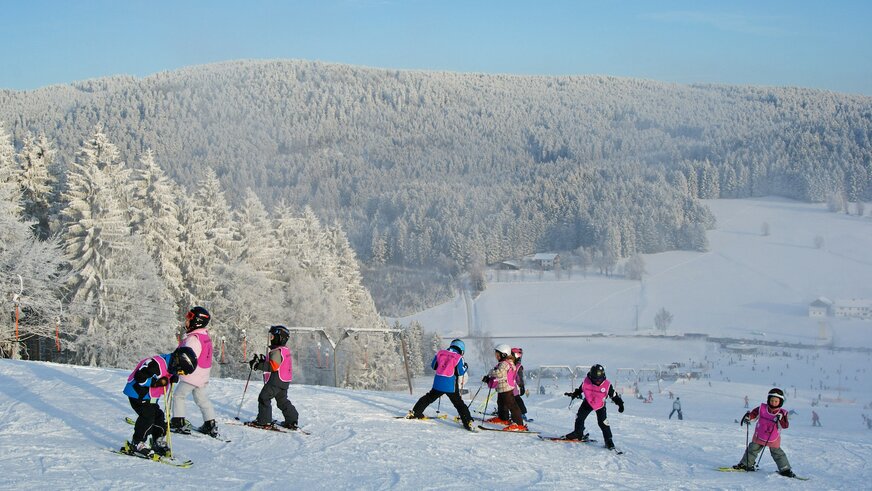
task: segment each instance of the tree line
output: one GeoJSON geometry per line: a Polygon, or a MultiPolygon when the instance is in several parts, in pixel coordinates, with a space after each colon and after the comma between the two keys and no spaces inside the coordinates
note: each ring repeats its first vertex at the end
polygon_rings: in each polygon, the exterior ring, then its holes
{"type": "MultiPolygon", "coordinates": [[[[387,329],[362,281],[356,256],[339,224],[323,225],[310,208],[299,210],[280,203],[269,214],[256,193],[249,189],[239,206],[231,206],[215,173],[207,168],[191,188],[182,187],[166,176],[153,152],[146,151],[130,166],[100,125],[84,140],[66,166],[55,165],[59,153],[47,137],[26,135],[17,149],[10,134],[0,124],[0,218],[5,232],[0,240],[0,285],[4,299],[14,299],[17,330],[5,324],[0,331],[0,348],[5,356],[35,355],[26,351],[28,338],[56,339],[59,351],[55,360],[94,366],[129,367],[146,355],[171,350],[177,343],[182,316],[193,305],[204,305],[214,314],[210,329],[215,345],[219,376],[245,375],[244,357],[267,346],[266,329],[273,324],[321,327],[336,340],[344,328],[387,329]]],[[[399,335],[387,333],[374,336],[357,336],[342,344],[338,383],[352,387],[385,388],[404,375],[399,335]]],[[[300,381],[317,381],[321,353],[312,353],[307,362],[294,365],[300,381]]],[[[304,359],[316,342],[303,335],[292,337],[291,345],[304,359]]],[[[424,334],[419,327],[403,333],[413,353],[420,353],[424,334]]]]}
{"type": "Polygon", "coordinates": [[[699,199],[774,195],[821,203],[837,194],[850,202],[872,199],[872,98],[797,88],[684,85],[600,76],[543,77],[387,70],[300,61],[240,61],[193,67],[143,78],[112,77],[24,92],[0,91],[0,118],[8,119],[16,142],[41,133],[58,144],[58,167],[69,167],[80,137],[99,123],[122,153],[134,156],[153,148],[164,171],[183,186],[195,187],[207,170],[212,171],[234,206],[244,202],[250,189],[268,210],[283,205],[309,209],[325,223],[340,223],[359,259],[365,263],[364,278],[382,311],[396,315],[432,303],[450,293],[455,277],[498,260],[543,251],[594,250],[606,258],[676,249],[705,250],[704,230],[714,223],[699,199]]]}

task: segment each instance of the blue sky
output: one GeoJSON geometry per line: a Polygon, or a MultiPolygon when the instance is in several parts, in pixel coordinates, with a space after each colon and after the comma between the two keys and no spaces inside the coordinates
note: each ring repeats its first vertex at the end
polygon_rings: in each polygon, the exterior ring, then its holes
{"type": "Polygon", "coordinates": [[[317,0],[296,1],[152,0],[83,1],[69,0],[28,0],[2,3],[0,21],[0,88],[23,90],[116,74],[142,76],[186,66],[227,60],[294,58],[390,68],[521,74],[562,75],[601,74],[687,83],[704,82],[749,85],[790,85],[872,95],[872,1],[808,1],[804,0],[708,1],[704,0],[592,1],[317,0]]]}

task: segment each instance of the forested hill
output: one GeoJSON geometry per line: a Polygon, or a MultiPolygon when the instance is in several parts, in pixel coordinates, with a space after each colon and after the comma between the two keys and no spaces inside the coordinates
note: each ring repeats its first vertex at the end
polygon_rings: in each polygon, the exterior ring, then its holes
{"type": "Polygon", "coordinates": [[[597,76],[541,77],[385,70],[301,61],[240,61],[193,67],[143,78],[113,77],[24,92],[0,91],[0,120],[6,121],[18,146],[28,132],[43,133],[56,145],[59,165],[69,163],[83,139],[98,123],[130,163],[150,147],[165,171],[187,187],[197,183],[205,167],[214,168],[231,198],[238,204],[252,187],[268,206],[283,200],[293,205],[310,205],[321,218],[341,222],[360,257],[370,265],[439,266],[446,270],[542,250],[571,250],[580,247],[619,257],[676,248],[702,249],[709,215],[695,198],[760,196],[768,193],[817,202],[835,196],[847,201],[872,198],[872,98],[803,89],[699,85],[691,86],[597,76]]]}

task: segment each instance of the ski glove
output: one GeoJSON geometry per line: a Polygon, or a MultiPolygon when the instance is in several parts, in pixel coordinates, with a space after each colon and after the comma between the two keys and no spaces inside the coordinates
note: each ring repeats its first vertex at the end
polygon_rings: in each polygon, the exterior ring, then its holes
{"type": "Polygon", "coordinates": [[[624,405],[622,401],[618,401],[620,402],[616,402],[616,403],[618,407],[618,411],[619,413],[623,413],[624,411],[624,405]]]}
{"type": "Polygon", "coordinates": [[[169,382],[168,378],[166,377],[161,377],[157,379],[152,383],[153,388],[154,387],[162,387],[166,386],[169,382]]]}
{"type": "Polygon", "coordinates": [[[490,381],[490,377],[486,375],[484,377],[483,375],[482,382],[485,383],[489,383],[490,381]]]}
{"type": "Polygon", "coordinates": [[[174,384],[178,383],[179,379],[179,376],[174,374],[169,378],[169,382],[173,384],[174,384]]]}
{"type": "Polygon", "coordinates": [[[740,427],[742,425],[749,425],[750,423],[750,413],[748,412],[746,412],[742,419],[740,423],[740,427]]]}
{"type": "Polygon", "coordinates": [[[776,424],[780,422],[783,417],[783,414],[779,412],[775,417],[774,420],[776,424]]]}
{"type": "Polygon", "coordinates": [[[249,365],[252,370],[258,365],[263,363],[265,360],[265,355],[261,354],[260,355],[256,354],[251,358],[253,359],[249,361],[249,365]]]}
{"type": "Polygon", "coordinates": [[[572,392],[568,392],[564,393],[564,395],[569,397],[572,399],[574,399],[580,397],[580,390],[576,390],[572,392]]]}

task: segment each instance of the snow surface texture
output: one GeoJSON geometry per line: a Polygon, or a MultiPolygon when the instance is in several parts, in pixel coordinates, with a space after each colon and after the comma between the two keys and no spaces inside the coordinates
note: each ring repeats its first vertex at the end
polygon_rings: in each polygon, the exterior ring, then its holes
{"type": "MultiPolygon", "coordinates": [[[[129,371],[0,359],[0,489],[444,489],[760,489],[764,487],[807,489],[868,489],[872,478],[872,432],[864,424],[863,415],[872,417],[872,361],[869,352],[764,347],[755,355],[732,354],[714,343],[624,337],[524,339],[529,388],[536,390],[535,366],[604,364],[609,378],[618,379],[618,368],[675,362],[709,365],[708,378],[641,382],[640,393],[653,392],[653,403],[645,403],[625,392],[626,412],[622,414],[609,402],[609,419],[622,457],[605,450],[593,415],[586,426],[598,443],[586,445],[539,441],[534,435],[467,432],[451,421],[397,421],[430,386],[431,378],[416,379],[414,395],[293,385],[289,395],[301,414],[300,423],[312,435],[282,434],[226,424],[236,415],[245,380],[215,379],[210,385],[210,396],[219,414],[219,428],[230,444],[202,437],[172,435],[175,455],[195,461],[193,468],[181,469],[110,453],[133,434],[124,417],[134,415],[122,390],[129,371]],[[746,394],[753,408],[775,384],[787,390],[786,408],[796,410],[782,443],[797,475],[812,477],[807,483],[778,476],[768,451],[757,474],[720,473],[713,469],[737,463],[745,447],[745,429],[739,426],[746,394]],[[669,391],[682,401],[684,420],[666,419],[672,408],[669,391]],[[811,426],[811,409],[820,415],[822,427],[811,426]]],[[[676,316],[670,332],[700,332],[756,339],[817,342],[818,325],[803,316],[805,305],[818,296],[870,298],[872,236],[869,219],[824,213],[819,206],[777,200],[712,201],[720,229],[710,232],[710,253],[670,253],[645,257],[649,274],[642,289],[638,282],[597,278],[493,284],[473,305],[475,324],[495,334],[517,335],[534,329],[550,333],[596,332],[633,334],[633,306],[640,302],[646,326],[662,305],[676,316]],[[827,241],[822,251],[810,245],[818,233],[827,241]],[[759,223],[769,222],[770,235],[762,236],[759,223]]],[[[571,431],[578,402],[569,410],[569,379],[543,379],[546,394],[526,397],[531,428],[549,436],[571,431]]],[[[827,320],[835,346],[872,346],[872,322],[827,320]]],[[[443,325],[446,337],[466,333],[464,306],[463,325],[440,324],[443,312],[436,308],[418,315],[428,329],[443,325]]],[[[470,390],[474,393],[493,358],[470,358],[470,390]]],[[[253,377],[242,410],[242,420],[254,419],[260,382],[253,377]]],[[[195,425],[203,422],[197,406],[188,401],[188,417],[195,425]]],[[[454,408],[444,399],[440,411],[454,416],[454,408]]],[[[486,387],[472,406],[475,410],[485,398],[486,387]]],[[[426,413],[436,414],[436,403],[426,413]]]]}
{"type": "MultiPolygon", "coordinates": [[[[723,354],[724,375],[745,383],[702,380],[664,383],[664,394],[657,393],[656,383],[640,386],[643,391],[654,389],[654,403],[647,404],[629,397],[622,415],[609,403],[609,417],[622,457],[608,452],[598,443],[586,445],[540,441],[533,435],[507,435],[494,432],[468,433],[451,420],[416,421],[392,419],[406,412],[429,385],[429,380],[419,380],[414,394],[358,391],[309,386],[292,386],[290,394],[301,415],[300,422],[312,435],[284,434],[224,424],[234,417],[245,381],[221,379],[212,381],[209,391],[218,411],[220,431],[233,442],[225,443],[203,437],[172,435],[175,455],[195,461],[191,469],[180,469],[113,454],[104,449],[120,446],[133,432],[123,417],[134,415],[121,391],[128,372],[36,362],[0,360],[0,489],[145,489],[156,483],[160,489],[377,489],[760,489],[761,485],[808,489],[867,489],[872,475],[868,463],[872,457],[872,432],[862,425],[860,403],[817,406],[823,427],[811,427],[809,400],[814,391],[799,389],[796,398],[789,389],[787,407],[799,410],[782,440],[795,472],[813,479],[805,483],[777,476],[769,453],[763,457],[761,472],[754,474],[720,473],[713,469],[738,462],[744,448],[745,430],[733,421],[744,413],[743,395],[748,394],[752,405],[761,402],[769,388],[769,382],[753,383],[757,372],[750,372],[751,358],[730,366],[723,354]],[[683,401],[684,421],[666,419],[673,406],[665,391],[672,390],[683,401]]],[[[568,398],[555,394],[528,396],[530,427],[555,436],[570,431],[578,401],[568,410],[568,398]]],[[[853,374],[870,366],[868,355],[820,352],[817,359],[772,358],[771,366],[801,365],[813,372],[840,363],[844,371],[853,374]]],[[[242,412],[242,419],[254,418],[258,384],[251,384],[242,412]]],[[[865,401],[872,399],[868,384],[853,386],[849,396],[865,401]]],[[[587,426],[593,437],[602,440],[592,415],[587,426]]],[[[199,411],[189,403],[191,421],[201,423],[199,411]]],[[[441,406],[442,413],[456,414],[446,399],[441,406]]],[[[627,340],[619,340],[612,348],[619,351],[627,340]]],[[[795,371],[785,370],[787,386],[795,371]]],[[[426,413],[435,416],[435,403],[426,413]]]]}

